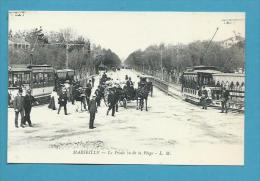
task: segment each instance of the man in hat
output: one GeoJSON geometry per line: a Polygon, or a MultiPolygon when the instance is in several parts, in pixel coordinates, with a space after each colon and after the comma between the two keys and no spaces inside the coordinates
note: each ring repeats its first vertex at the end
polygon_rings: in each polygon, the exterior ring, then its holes
{"type": "Polygon", "coordinates": [[[89,129],[93,129],[95,128],[94,125],[95,115],[97,112],[96,97],[96,95],[93,95],[91,100],[89,102],[89,110],[90,116],[89,125],[89,129]]]}
{"type": "Polygon", "coordinates": [[[92,78],[92,87],[94,87],[95,79],[93,75],[92,78]]]}
{"type": "Polygon", "coordinates": [[[221,113],[223,113],[225,111],[226,114],[228,112],[228,108],[227,103],[229,99],[230,94],[228,90],[226,90],[225,86],[222,91],[221,107],[221,113]]]}
{"type": "Polygon", "coordinates": [[[31,110],[32,106],[35,101],[34,97],[31,95],[31,91],[29,88],[26,92],[26,94],[24,98],[24,108],[25,114],[24,119],[24,123],[25,125],[27,121],[29,125],[31,128],[32,126],[32,125],[30,117],[31,110]]]}
{"type": "Polygon", "coordinates": [[[203,86],[201,90],[201,99],[202,109],[207,109],[207,105],[208,93],[205,86],[203,86]]]}
{"type": "Polygon", "coordinates": [[[109,107],[107,111],[107,115],[108,115],[110,110],[112,109],[112,116],[115,116],[115,113],[116,105],[118,101],[116,96],[116,92],[115,92],[114,88],[111,88],[110,92],[109,90],[108,99],[108,105],[109,107]]]}
{"type": "Polygon", "coordinates": [[[62,92],[59,97],[58,100],[59,106],[58,111],[58,115],[61,109],[61,107],[64,107],[64,112],[66,116],[67,114],[67,106],[66,108],[68,98],[67,97],[66,89],[64,89],[63,87],[62,92]]]}
{"type": "Polygon", "coordinates": [[[24,99],[22,95],[23,91],[21,88],[19,88],[17,96],[14,99],[14,103],[13,101],[14,106],[15,116],[15,127],[18,128],[18,118],[20,112],[21,120],[20,126],[24,128],[24,99]]]}
{"type": "Polygon", "coordinates": [[[86,86],[85,92],[86,98],[86,100],[88,108],[89,110],[89,104],[91,92],[92,88],[91,81],[90,79],[89,82],[86,86]]]}
{"type": "Polygon", "coordinates": [[[101,90],[100,86],[101,88],[100,84],[97,89],[95,91],[96,99],[97,105],[99,108],[101,101],[101,90]]]}

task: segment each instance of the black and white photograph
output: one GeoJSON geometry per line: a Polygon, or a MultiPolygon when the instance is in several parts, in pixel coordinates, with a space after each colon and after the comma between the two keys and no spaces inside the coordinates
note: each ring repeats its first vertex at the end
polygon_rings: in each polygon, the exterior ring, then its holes
{"type": "Polygon", "coordinates": [[[242,12],[181,12],[95,11],[9,11],[8,20],[8,140],[7,163],[114,164],[151,164],[174,165],[244,165],[244,143],[245,61],[245,28],[246,14],[242,12]]]}

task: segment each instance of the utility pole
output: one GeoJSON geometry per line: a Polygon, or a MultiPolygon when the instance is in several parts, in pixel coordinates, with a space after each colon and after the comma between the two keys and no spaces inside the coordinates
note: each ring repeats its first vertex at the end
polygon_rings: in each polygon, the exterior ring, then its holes
{"type": "Polygon", "coordinates": [[[163,80],[163,68],[162,55],[162,48],[160,48],[160,56],[161,70],[161,80],[163,80]]]}

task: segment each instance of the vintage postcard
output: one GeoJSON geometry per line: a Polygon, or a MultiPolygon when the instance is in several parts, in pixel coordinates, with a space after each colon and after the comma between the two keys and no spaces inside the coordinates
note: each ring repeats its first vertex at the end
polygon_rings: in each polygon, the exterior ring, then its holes
{"type": "Polygon", "coordinates": [[[8,54],[8,163],[57,163],[80,164],[154,164],[177,165],[244,165],[244,106],[245,84],[245,25],[246,17],[244,12],[122,12],[66,11],[9,11],[8,54]]]}

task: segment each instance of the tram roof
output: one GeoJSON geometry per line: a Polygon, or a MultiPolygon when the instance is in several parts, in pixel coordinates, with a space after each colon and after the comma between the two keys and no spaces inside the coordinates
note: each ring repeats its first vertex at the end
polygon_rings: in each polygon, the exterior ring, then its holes
{"type": "Polygon", "coordinates": [[[223,72],[216,70],[194,70],[192,71],[187,71],[183,73],[186,74],[196,74],[200,73],[209,74],[219,74],[223,72]]]}
{"type": "Polygon", "coordinates": [[[223,72],[219,71],[217,67],[213,66],[209,66],[199,65],[201,66],[188,67],[184,73],[187,74],[195,74],[199,73],[212,74],[219,74],[223,72]]]}
{"type": "Polygon", "coordinates": [[[194,66],[193,69],[194,70],[218,70],[218,68],[214,66],[207,66],[202,65],[198,66],[194,66]]]}
{"type": "Polygon", "coordinates": [[[218,74],[214,74],[214,76],[219,77],[223,76],[228,77],[245,77],[245,74],[241,73],[216,73],[218,74]]]}
{"type": "Polygon", "coordinates": [[[49,69],[51,68],[52,70],[52,66],[46,64],[42,65],[38,65],[22,64],[13,64],[9,66],[8,69],[9,71],[16,72],[25,72],[29,71],[27,72],[31,71],[31,70],[36,68],[37,69],[43,68],[45,69],[49,69]]]}
{"type": "Polygon", "coordinates": [[[30,71],[30,69],[29,69],[27,64],[13,64],[9,66],[8,69],[9,71],[16,72],[23,72],[30,71]]]}
{"type": "Polygon", "coordinates": [[[60,69],[62,70],[57,70],[58,73],[63,72],[74,72],[74,70],[72,69],[60,69]]]}

